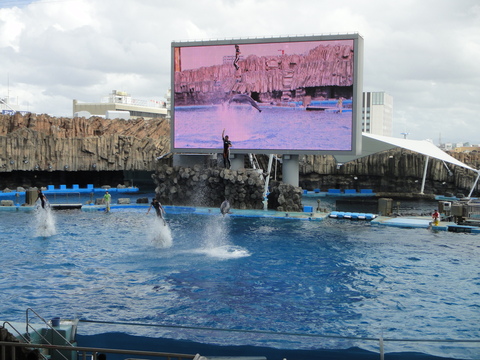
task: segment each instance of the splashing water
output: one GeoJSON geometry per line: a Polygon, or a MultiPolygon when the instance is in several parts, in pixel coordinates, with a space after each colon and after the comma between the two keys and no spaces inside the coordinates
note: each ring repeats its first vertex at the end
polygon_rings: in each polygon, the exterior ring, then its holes
{"type": "Polygon", "coordinates": [[[156,217],[150,221],[149,228],[149,232],[148,236],[155,245],[163,248],[170,248],[173,244],[173,240],[171,231],[167,223],[161,218],[156,217]]]}
{"type": "Polygon", "coordinates": [[[198,251],[212,257],[223,259],[231,259],[245,257],[252,255],[247,250],[239,246],[232,245],[229,239],[229,233],[228,233],[230,217],[216,216],[208,219],[207,225],[204,231],[204,241],[203,248],[198,251]]]}
{"type": "Polygon", "coordinates": [[[56,234],[56,224],[55,217],[49,205],[44,208],[38,206],[35,212],[36,228],[36,235],[40,237],[48,237],[52,236],[56,234]]]}

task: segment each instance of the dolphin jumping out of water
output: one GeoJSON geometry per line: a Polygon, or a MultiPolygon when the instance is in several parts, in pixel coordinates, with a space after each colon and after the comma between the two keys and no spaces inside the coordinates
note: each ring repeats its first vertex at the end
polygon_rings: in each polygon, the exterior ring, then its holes
{"type": "Polygon", "coordinates": [[[229,104],[232,102],[242,103],[249,104],[255,108],[260,112],[262,111],[259,107],[256,101],[253,100],[249,95],[243,94],[237,94],[235,95],[229,99],[228,104],[229,104]]]}
{"type": "Polygon", "coordinates": [[[220,210],[223,216],[224,216],[230,212],[230,209],[231,207],[229,202],[226,198],[222,203],[220,207],[220,210]]]}

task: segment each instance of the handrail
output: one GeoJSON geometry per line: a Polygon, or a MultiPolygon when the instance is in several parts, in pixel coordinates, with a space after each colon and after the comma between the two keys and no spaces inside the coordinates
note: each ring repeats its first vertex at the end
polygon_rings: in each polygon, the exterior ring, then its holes
{"type": "MultiPolygon", "coordinates": [[[[117,321],[107,321],[95,320],[79,319],[79,322],[99,324],[120,325],[147,327],[152,327],[176,329],[211,331],[241,333],[260,334],[284,336],[309,337],[316,338],[353,340],[364,341],[379,341],[379,337],[365,337],[355,336],[333,335],[303,333],[287,332],[281,332],[262,330],[238,329],[229,329],[210,327],[176,325],[151,324],[136,323],[117,321]]],[[[480,343],[480,338],[472,339],[443,339],[409,338],[386,338],[382,336],[381,339],[385,342],[400,342],[451,343],[480,343]]]]}
{"type": "MultiPolygon", "coordinates": [[[[35,314],[37,318],[44,322],[44,323],[52,332],[52,337],[54,333],[63,340],[66,342],[64,343],[70,345],[67,347],[73,347],[73,344],[52,326],[43,318],[31,308],[27,308],[26,313],[26,334],[29,339],[31,339],[29,329],[31,328],[39,337],[40,338],[49,345],[53,347],[53,345],[49,343],[48,339],[45,337],[34,328],[36,327],[31,326],[28,314],[29,312],[30,311],[35,314]]],[[[53,350],[57,351],[60,356],[65,360],[68,360],[66,356],[59,352],[58,351],[57,349],[53,349],[53,350]]],[[[30,341],[29,342],[31,345],[30,341]]]]}
{"type": "MultiPolygon", "coordinates": [[[[18,337],[25,343],[29,343],[29,340],[23,336],[23,334],[18,331],[10,322],[6,321],[4,321],[2,325],[2,328],[6,329],[6,326],[4,325],[8,325],[10,329],[16,332],[18,337]]],[[[5,360],[5,355],[3,352],[4,348],[2,346],[2,354],[0,358],[3,360],[4,358],[5,360]]],[[[42,358],[42,359],[46,360],[47,359],[44,354],[40,354],[42,358]]]]}
{"type": "Polygon", "coordinates": [[[42,335],[38,333],[34,327],[30,325],[28,314],[29,311],[33,312],[36,316],[39,319],[45,323],[45,325],[53,331],[64,340],[68,344],[72,345],[69,340],[68,340],[54,328],[48,322],[32,309],[31,308],[27,308],[26,313],[26,333],[28,337],[29,335],[29,328],[32,328],[36,334],[43,338],[45,340],[42,335]]]}
{"type": "Polygon", "coordinates": [[[7,325],[12,329],[10,330],[14,330],[17,334],[24,342],[28,342],[28,339],[25,338],[22,333],[19,332],[10,322],[6,321],[4,321],[2,325],[2,328],[6,329],[5,325],[7,325]]]}
{"type": "Polygon", "coordinates": [[[45,348],[45,349],[64,350],[75,351],[82,354],[83,358],[85,358],[87,353],[93,353],[95,360],[98,353],[121,354],[143,356],[149,356],[161,358],[166,358],[169,360],[173,358],[180,359],[197,359],[201,358],[198,354],[194,355],[190,354],[170,353],[156,352],[151,351],[129,350],[102,348],[83,347],[71,346],[66,346],[43,344],[14,343],[11,342],[0,341],[0,346],[2,349],[2,358],[4,358],[4,347],[11,347],[15,348],[18,347],[38,349],[45,348]]]}

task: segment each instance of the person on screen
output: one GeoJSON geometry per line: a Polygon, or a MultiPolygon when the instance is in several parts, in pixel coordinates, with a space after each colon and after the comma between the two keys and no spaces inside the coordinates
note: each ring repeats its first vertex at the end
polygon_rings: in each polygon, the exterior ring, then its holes
{"type": "Polygon", "coordinates": [[[222,138],[224,146],[223,152],[224,166],[225,168],[230,169],[231,164],[229,159],[230,153],[230,148],[232,145],[231,141],[229,140],[229,136],[227,135],[225,135],[225,128],[222,133],[222,138]]]}
{"type": "Polygon", "coordinates": [[[342,114],[343,108],[343,99],[344,98],[340,97],[337,102],[338,112],[338,113],[342,114]]]}
{"type": "Polygon", "coordinates": [[[238,62],[240,58],[240,50],[239,45],[235,45],[235,58],[233,64],[236,70],[239,70],[238,62]]]}

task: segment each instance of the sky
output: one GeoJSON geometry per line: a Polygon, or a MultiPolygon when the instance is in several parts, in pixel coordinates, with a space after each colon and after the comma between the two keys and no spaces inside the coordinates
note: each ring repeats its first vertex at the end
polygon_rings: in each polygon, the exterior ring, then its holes
{"type": "Polygon", "coordinates": [[[476,0],[350,0],[335,1],[315,0],[180,0],[52,0],[24,1],[0,0],[0,96],[28,111],[56,116],[72,116],[74,99],[84,102],[98,102],[114,90],[126,91],[135,99],[163,100],[171,86],[171,43],[183,41],[358,33],[364,40],[363,91],[383,91],[394,97],[393,137],[403,137],[402,133],[408,133],[407,138],[417,140],[430,139],[436,144],[445,142],[480,144],[480,2],[476,0]]]}

